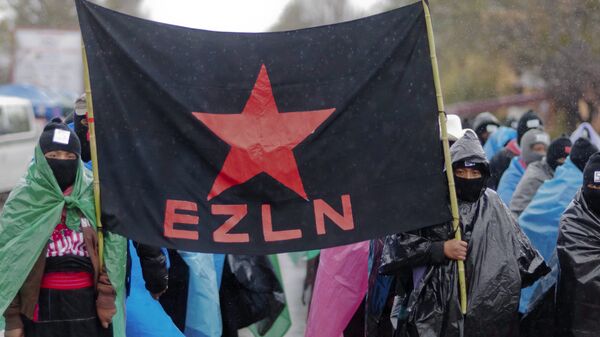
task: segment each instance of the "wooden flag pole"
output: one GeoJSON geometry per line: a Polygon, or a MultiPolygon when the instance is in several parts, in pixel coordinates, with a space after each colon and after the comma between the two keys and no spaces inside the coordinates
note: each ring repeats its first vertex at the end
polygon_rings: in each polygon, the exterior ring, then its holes
{"type": "MultiPolygon", "coordinates": [[[[447,129],[447,121],[442,93],[433,31],[431,17],[428,5],[426,0],[422,0],[425,16],[429,45],[437,102],[439,113],[439,119],[441,130],[445,164],[450,196],[451,211],[453,219],[453,226],[455,233],[455,239],[462,240],[461,229],[459,225],[459,216],[458,205],[451,159],[447,129]]],[[[461,311],[463,315],[467,313],[467,300],[466,283],[464,261],[457,261],[459,278],[460,301],[461,311]]]]}
{"type": "Polygon", "coordinates": [[[95,204],[96,219],[98,238],[98,247],[100,264],[101,270],[104,262],[104,238],[103,227],[101,221],[100,183],[99,176],[95,129],[95,124],[91,88],[88,63],[84,44],[82,43],[82,54],[83,64],[85,93],[86,97],[87,113],[88,126],[89,130],[91,159],[92,160],[93,182],[93,188],[95,204]]]}

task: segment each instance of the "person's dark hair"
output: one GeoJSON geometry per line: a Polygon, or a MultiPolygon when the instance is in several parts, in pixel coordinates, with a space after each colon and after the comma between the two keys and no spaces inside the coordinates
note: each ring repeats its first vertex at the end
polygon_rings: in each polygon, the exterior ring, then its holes
{"type": "Polygon", "coordinates": [[[554,170],[560,165],[558,161],[559,159],[568,157],[571,151],[572,143],[569,138],[565,136],[561,136],[553,141],[548,148],[546,157],[546,161],[554,170]]]}
{"type": "Polygon", "coordinates": [[[574,144],[571,150],[570,158],[573,163],[583,172],[585,166],[589,159],[594,153],[598,152],[598,148],[587,139],[583,138],[579,138],[574,144]]]}

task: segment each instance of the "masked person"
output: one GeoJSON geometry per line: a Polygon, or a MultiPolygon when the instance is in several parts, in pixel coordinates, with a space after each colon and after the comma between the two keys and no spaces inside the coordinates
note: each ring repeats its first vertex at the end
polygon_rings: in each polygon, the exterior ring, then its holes
{"type": "MultiPolygon", "coordinates": [[[[365,318],[365,337],[387,337],[392,335],[397,326],[397,322],[403,320],[399,316],[403,315],[401,310],[391,311],[393,304],[395,298],[403,298],[394,291],[395,285],[399,284],[398,292],[402,292],[402,285],[406,280],[407,277],[412,277],[413,272],[395,273],[402,275],[396,280],[396,275],[384,275],[379,273],[379,267],[381,263],[381,257],[384,245],[384,238],[380,238],[370,241],[369,258],[369,278],[367,294],[365,304],[366,317],[365,318]]],[[[463,136],[468,129],[463,129],[461,120],[459,115],[447,114],[447,132],[450,147],[463,136]]],[[[414,273],[420,274],[424,267],[414,273]]],[[[440,140],[442,137],[440,125],[440,140]]]]}
{"type": "Polygon", "coordinates": [[[527,286],[549,271],[540,255],[532,246],[495,192],[484,187],[489,176],[488,162],[478,139],[474,132],[470,130],[451,147],[456,190],[459,201],[460,224],[464,242],[455,239],[451,222],[415,231],[387,236],[384,247],[380,272],[394,275],[405,280],[401,287],[396,286],[396,291],[406,300],[397,302],[405,307],[406,317],[404,323],[399,324],[395,336],[421,337],[426,336],[496,337],[514,336],[518,328],[518,300],[521,288],[527,286]],[[463,316],[460,312],[457,261],[465,260],[468,305],[467,314],[463,316]],[[416,277],[414,272],[425,265],[426,269],[422,277],[416,277]],[[408,271],[413,270],[412,277],[403,277],[408,271]]]}
{"type": "Polygon", "coordinates": [[[583,185],[561,217],[560,221],[557,244],[557,253],[560,267],[557,288],[557,318],[558,332],[555,336],[583,337],[600,336],[600,199],[600,154],[594,154],[589,160],[583,172],[583,185]]]}
{"type": "Polygon", "coordinates": [[[499,196],[506,205],[510,205],[514,191],[524,174],[526,169],[529,165],[542,159],[546,155],[547,149],[550,143],[550,139],[549,135],[542,131],[537,129],[533,129],[526,132],[521,141],[521,145],[522,151],[521,155],[512,159],[510,164],[501,177],[497,190],[499,196]]]}
{"type": "Polygon", "coordinates": [[[507,144],[503,149],[494,155],[490,160],[490,177],[488,180],[488,187],[494,190],[497,189],[500,179],[505,171],[509,166],[513,158],[519,156],[521,152],[520,144],[523,137],[526,132],[532,129],[538,129],[543,130],[543,124],[540,118],[531,109],[520,118],[517,129],[517,138],[510,141],[507,144]]]}
{"type": "Polygon", "coordinates": [[[543,182],[552,178],[557,167],[563,164],[570,153],[572,144],[569,138],[565,137],[560,137],[552,142],[548,148],[546,157],[542,160],[534,162],[528,165],[526,170],[523,176],[519,182],[516,188],[510,203],[510,211],[518,218],[523,211],[528,205],[543,182]]]}
{"type": "Polygon", "coordinates": [[[480,140],[483,147],[488,140],[491,135],[499,129],[500,124],[498,120],[494,115],[489,112],[483,112],[478,114],[474,120],[472,125],[475,132],[480,140]]]}
{"type": "Polygon", "coordinates": [[[500,151],[510,142],[515,139],[517,139],[517,133],[518,123],[523,114],[516,111],[509,111],[504,121],[504,125],[500,125],[497,131],[496,131],[491,134],[483,147],[487,158],[491,159],[500,151]]]}
{"type": "MultiPolygon", "coordinates": [[[[583,176],[582,172],[588,159],[599,150],[585,138],[580,138],[573,145],[569,156],[563,164],[557,168],[553,178],[544,182],[527,207],[521,214],[517,221],[525,233],[546,261],[552,262],[557,240],[559,221],[562,214],[573,199],[582,184],[583,176]]],[[[554,271],[558,267],[551,264],[554,272],[547,276],[543,282],[539,282],[524,290],[521,295],[520,306],[520,312],[530,317],[529,313],[535,311],[538,304],[537,298],[542,296],[555,283],[556,277],[554,271]]]]}
{"type": "MultiPolygon", "coordinates": [[[[35,156],[24,179],[11,192],[0,218],[0,309],[6,321],[6,337],[49,337],[90,336],[111,336],[112,332],[109,326],[116,311],[115,301],[116,293],[99,259],[91,173],[85,169],[80,159],[81,144],[75,134],[59,119],[55,119],[44,128],[35,151],[35,156]],[[13,299],[11,303],[5,303],[6,299],[13,299]]],[[[118,274],[120,261],[107,256],[106,261],[107,269],[118,274]]],[[[120,239],[115,241],[109,234],[106,238],[106,245],[119,244],[120,239]]]]}
{"type": "MultiPolygon", "coordinates": [[[[127,314],[128,323],[127,327],[130,334],[142,334],[148,337],[161,336],[168,332],[165,322],[170,323],[167,316],[163,311],[158,303],[150,302],[157,299],[165,292],[168,286],[168,279],[167,260],[166,256],[160,248],[155,247],[131,241],[127,248],[127,262],[126,287],[128,296],[133,292],[143,291],[147,290],[149,294],[135,294],[134,298],[128,297],[127,305],[128,315],[127,314]],[[141,273],[132,273],[132,258],[130,252],[131,247],[136,250],[135,258],[139,260],[140,269],[141,273]],[[143,278],[144,287],[136,287],[142,282],[138,282],[137,278],[143,278]]],[[[68,126],[74,131],[81,144],[81,159],[87,168],[92,170],[90,139],[87,108],[86,95],[82,94],[75,102],[74,107],[73,122],[68,126]]]]}

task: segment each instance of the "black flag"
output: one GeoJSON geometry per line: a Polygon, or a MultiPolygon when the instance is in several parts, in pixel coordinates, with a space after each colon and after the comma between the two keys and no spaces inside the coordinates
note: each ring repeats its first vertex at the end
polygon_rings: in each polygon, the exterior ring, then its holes
{"type": "Polygon", "coordinates": [[[345,23],[293,31],[269,33],[228,33],[192,29],[152,22],[114,12],[83,0],[76,0],[88,60],[95,116],[103,224],[112,231],[148,244],[190,251],[262,254],[321,248],[355,242],[450,221],[439,133],[437,108],[423,7],[420,2],[390,12],[345,23]]]}

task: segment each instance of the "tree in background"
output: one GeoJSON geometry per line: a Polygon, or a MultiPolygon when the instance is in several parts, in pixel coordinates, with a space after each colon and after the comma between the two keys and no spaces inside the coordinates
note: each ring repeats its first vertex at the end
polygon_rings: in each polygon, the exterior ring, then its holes
{"type": "Polygon", "coordinates": [[[322,0],[295,0],[290,2],[284,10],[280,18],[278,23],[273,26],[270,30],[275,31],[280,31],[304,28],[350,20],[363,16],[352,7],[349,0],[324,1],[322,0]]]}
{"type": "MultiPolygon", "coordinates": [[[[552,97],[557,108],[565,114],[567,121],[572,128],[579,118],[579,112],[583,112],[584,119],[594,119],[596,128],[600,130],[600,26],[600,0],[571,0],[480,0],[462,1],[430,0],[445,99],[450,103],[490,98],[519,93],[529,89],[543,89],[552,97]],[[534,85],[523,83],[524,78],[541,78],[542,88],[539,82],[534,85]]],[[[354,11],[349,0],[323,1],[308,0],[293,0],[272,30],[292,29],[342,21],[395,8],[414,1],[408,0],[381,0],[367,12],[354,11]]]]}

